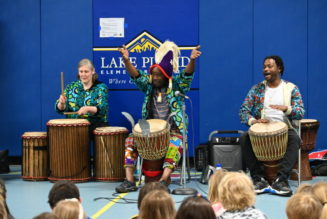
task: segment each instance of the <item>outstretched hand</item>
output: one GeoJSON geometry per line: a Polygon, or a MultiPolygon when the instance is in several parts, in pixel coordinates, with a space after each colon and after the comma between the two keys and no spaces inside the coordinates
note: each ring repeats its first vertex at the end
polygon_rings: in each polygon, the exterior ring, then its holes
{"type": "Polygon", "coordinates": [[[125,45],[122,46],[122,47],[117,50],[121,53],[121,54],[124,60],[128,60],[129,56],[129,53],[125,45]]]}
{"type": "Polygon", "coordinates": [[[198,49],[200,49],[200,45],[197,46],[197,47],[192,50],[190,57],[191,59],[195,59],[199,57],[201,54],[202,52],[198,49]]]}

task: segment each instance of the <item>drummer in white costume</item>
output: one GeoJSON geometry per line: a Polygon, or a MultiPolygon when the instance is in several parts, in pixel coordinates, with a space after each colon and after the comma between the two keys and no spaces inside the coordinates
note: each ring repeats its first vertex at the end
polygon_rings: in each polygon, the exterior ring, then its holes
{"type": "MultiPolygon", "coordinates": [[[[176,44],[170,41],[166,41],[157,49],[155,56],[155,64],[150,67],[150,76],[145,71],[138,70],[134,67],[129,59],[129,53],[125,46],[119,50],[122,55],[127,71],[130,75],[133,81],[137,86],[145,95],[142,111],[142,119],[158,119],[167,120],[170,113],[175,113],[170,120],[170,141],[163,165],[163,172],[159,181],[167,187],[169,183],[168,179],[173,170],[178,163],[182,149],[182,134],[187,132],[187,124],[182,123],[182,107],[184,103],[184,97],[177,95],[176,92],[177,91],[184,95],[190,88],[193,78],[195,66],[195,59],[200,56],[199,46],[192,50],[190,57],[190,61],[184,70],[177,74],[172,74],[179,72],[178,63],[179,49],[176,44]]],[[[138,154],[134,144],[134,138],[131,136],[126,139],[125,148],[125,164],[126,180],[120,185],[115,190],[120,193],[133,191],[137,190],[134,180],[134,165],[138,154]]]]}
{"type": "MultiPolygon", "coordinates": [[[[240,113],[239,113],[241,122],[250,126],[256,123],[267,123],[270,121],[281,121],[291,125],[293,120],[301,120],[304,115],[304,108],[301,94],[297,86],[290,82],[280,79],[284,71],[284,67],[282,59],[278,56],[269,56],[264,59],[263,68],[263,73],[265,80],[253,86],[248,93],[240,109],[240,113]]],[[[243,160],[246,166],[249,170],[257,193],[261,193],[269,191],[279,195],[289,196],[293,193],[288,183],[288,178],[293,167],[297,159],[297,152],[300,145],[300,139],[296,132],[289,126],[288,133],[288,140],[287,149],[283,159],[281,161],[281,165],[277,177],[270,187],[264,176],[263,165],[256,157],[253,151],[248,133],[245,133],[241,138],[243,160]]]]}

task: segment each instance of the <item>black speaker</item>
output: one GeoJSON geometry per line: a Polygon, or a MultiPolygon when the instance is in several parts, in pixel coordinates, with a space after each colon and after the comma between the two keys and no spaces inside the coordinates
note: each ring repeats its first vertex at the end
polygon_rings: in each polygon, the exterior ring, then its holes
{"type": "Polygon", "coordinates": [[[231,171],[235,171],[242,170],[242,153],[240,143],[240,136],[222,137],[213,137],[213,135],[220,134],[242,134],[244,131],[213,131],[209,136],[209,149],[210,159],[209,164],[213,166],[220,163],[224,169],[231,171]]]}
{"type": "Polygon", "coordinates": [[[197,171],[203,171],[207,166],[209,162],[209,154],[208,145],[206,144],[200,144],[200,145],[196,147],[195,152],[195,167],[197,171]]]}

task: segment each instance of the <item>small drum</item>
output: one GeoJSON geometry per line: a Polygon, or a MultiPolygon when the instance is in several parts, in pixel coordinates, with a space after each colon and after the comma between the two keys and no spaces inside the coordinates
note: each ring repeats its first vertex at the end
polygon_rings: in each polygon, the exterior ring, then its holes
{"type": "Polygon", "coordinates": [[[48,151],[47,132],[25,132],[22,136],[23,159],[22,174],[22,179],[32,181],[40,181],[48,179],[49,170],[48,155],[48,151]]]}
{"type": "Polygon", "coordinates": [[[125,178],[124,161],[124,145],[125,139],[128,134],[128,130],[123,127],[102,127],[94,129],[95,141],[95,179],[99,181],[120,181],[125,178]]]}
{"type": "Polygon", "coordinates": [[[150,128],[150,132],[148,136],[144,135],[141,129],[140,124],[136,124],[133,130],[133,134],[138,152],[143,159],[142,171],[145,176],[145,182],[155,181],[159,180],[161,176],[163,171],[162,166],[169,145],[170,137],[170,132],[169,134],[170,129],[169,125],[166,121],[158,119],[151,119],[146,121],[149,123],[150,128]]]}
{"type": "MultiPolygon", "coordinates": [[[[317,134],[320,124],[317,120],[311,119],[303,119],[299,122],[301,122],[301,137],[302,141],[301,146],[301,180],[312,180],[312,175],[310,166],[309,161],[308,153],[315,148],[317,134]]],[[[291,175],[290,179],[295,180],[299,179],[298,178],[297,174],[291,174],[291,175]]],[[[298,163],[294,164],[294,169],[298,169],[298,163]]]]}
{"type": "Polygon", "coordinates": [[[90,123],[84,119],[55,119],[51,120],[47,123],[48,129],[49,146],[50,168],[50,173],[49,180],[53,181],[62,180],[68,180],[78,182],[88,181],[90,178],[89,143],[89,127],[90,123]]]}
{"type": "Polygon", "coordinates": [[[258,160],[263,162],[265,169],[265,175],[269,183],[273,183],[271,182],[276,178],[279,167],[279,160],[283,158],[287,148],[288,138],[288,127],[285,123],[281,122],[271,122],[267,123],[257,123],[251,126],[248,133],[249,133],[250,138],[253,150],[258,160]]]}

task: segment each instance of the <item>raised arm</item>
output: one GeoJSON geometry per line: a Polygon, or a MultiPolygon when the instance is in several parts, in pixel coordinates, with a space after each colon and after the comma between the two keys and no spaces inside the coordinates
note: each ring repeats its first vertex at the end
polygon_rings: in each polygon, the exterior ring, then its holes
{"type": "Polygon", "coordinates": [[[195,68],[195,59],[196,59],[201,55],[201,51],[199,51],[200,47],[200,45],[199,45],[194,49],[192,51],[190,57],[190,62],[188,64],[185,69],[185,73],[190,74],[192,74],[194,72],[195,68]]]}
{"type": "Polygon", "coordinates": [[[127,50],[125,45],[123,45],[121,49],[120,47],[118,50],[121,54],[125,65],[125,67],[127,71],[130,75],[131,77],[136,78],[139,74],[137,70],[130,61],[129,58],[129,54],[128,50],[127,50]]]}

